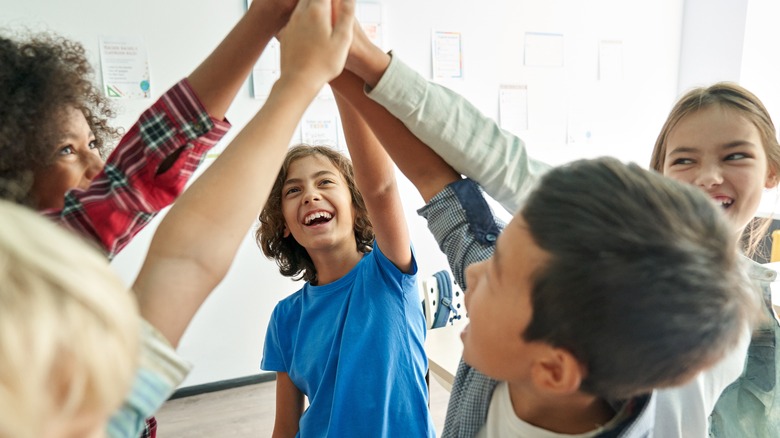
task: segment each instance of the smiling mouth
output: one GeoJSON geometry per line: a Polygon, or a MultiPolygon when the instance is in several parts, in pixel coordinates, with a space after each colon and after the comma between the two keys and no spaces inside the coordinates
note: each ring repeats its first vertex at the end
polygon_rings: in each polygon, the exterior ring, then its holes
{"type": "Polygon", "coordinates": [[[720,198],[713,198],[717,206],[718,206],[725,210],[729,209],[734,203],[734,199],[728,198],[722,197],[724,198],[718,197],[720,198]]]}
{"type": "Polygon", "coordinates": [[[323,211],[320,211],[313,213],[306,216],[303,221],[303,224],[307,226],[312,226],[321,224],[329,222],[333,217],[331,213],[323,211]]]}

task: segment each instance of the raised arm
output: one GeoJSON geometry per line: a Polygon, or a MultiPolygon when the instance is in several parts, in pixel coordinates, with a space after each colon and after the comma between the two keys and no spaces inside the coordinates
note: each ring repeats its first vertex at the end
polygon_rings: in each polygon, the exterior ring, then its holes
{"type": "Polygon", "coordinates": [[[529,158],[522,139],[500,128],[495,121],[485,115],[463,97],[451,90],[429,81],[402,63],[396,57],[392,57],[371,43],[362,31],[357,30],[346,67],[362,78],[371,89],[368,95],[397,117],[418,137],[457,171],[475,180],[510,212],[517,212],[525,195],[542,174],[547,171],[549,165],[529,158]]]}
{"type": "Polygon", "coordinates": [[[209,168],[179,199],[158,228],[143,266],[134,286],[143,316],[175,346],[195,313],[211,291],[224,277],[241,242],[266,200],[283,159],[292,134],[302,114],[322,86],[342,70],[351,38],[354,0],[342,0],[334,8],[335,23],[331,24],[331,0],[301,0],[290,20],[282,48],[282,73],[264,106],[209,168]]]}
{"type": "MultiPolygon", "coordinates": [[[[364,81],[352,72],[346,71],[332,81],[331,85],[338,99],[345,100],[358,112],[367,123],[373,133],[404,175],[414,184],[426,203],[449,183],[460,179],[460,175],[439,156],[413,134],[394,116],[383,107],[367,97],[363,91],[364,81]]],[[[355,161],[354,153],[349,149],[355,161]]],[[[375,216],[371,212],[372,222],[375,216]]],[[[359,166],[356,164],[356,174],[359,166]]]]}
{"type": "Polygon", "coordinates": [[[223,119],[227,110],[268,43],[287,22],[298,0],[254,0],[245,14],[216,48],[188,77],[190,84],[211,116],[217,119],[223,119]]]}
{"type": "Polygon", "coordinates": [[[347,144],[353,164],[355,181],[363,197],[371,221],[377,243],[389,260],[405,273],[412,268],[412,258],[409,234],[395,177],[395,170],[392,162],[380,143],[357,110],[337,92],[335,96],[338,107],[347,144]]]}

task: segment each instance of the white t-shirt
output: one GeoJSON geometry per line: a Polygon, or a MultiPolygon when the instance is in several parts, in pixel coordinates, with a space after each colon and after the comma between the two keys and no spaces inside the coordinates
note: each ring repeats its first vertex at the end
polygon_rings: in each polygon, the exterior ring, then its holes
{"type": "Polygon", "coordinates": [[[682,438],[708,438],[708,419],[723,390],[740,377],[743,371],[751,338],[750,330],[744,330],[737,346],[719,362],[708,370],[701,372],[691,381],[683,386],[658,390],[656,402],[656,416],[654,434],[659,437],[682,438]]]}
{"type": "Polygon", "coordinates": [[[522,437],[527,438],[591,438],[604,431],[604,426],[598,427],[591,431],[581,434],[562,434],[539,428],[517,417],[514,411],[509,393],[509,388],[507,382],[502,382],[497,385],[492,396],[486,423],[478,433],[476,438],[522,437]]]}

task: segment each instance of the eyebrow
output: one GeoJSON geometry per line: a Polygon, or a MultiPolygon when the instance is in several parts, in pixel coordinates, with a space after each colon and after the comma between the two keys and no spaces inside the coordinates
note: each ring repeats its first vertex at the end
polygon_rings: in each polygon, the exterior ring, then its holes
{"type": "MultiPolygon", "coordinates": [[[[312,176],[312,178],[315,179],[324,175],[328,175],[337,176],[335,173],[329,170],[322,170],[315,172],[312,176]]],[[[297,178],[291,178],[286,180],[284,184],[285,186],[287,185],[301,183],[303,179],[297,178]]]]}
{"type": "MultiPolygon", "coordinates": [[[[62,134],[62,135],[59,141],[61,142],[79,138],[78,134],[72,131],[67,131],[62,134]]],[[[96,139],[94,132],[90,130],[87,137],[89,139],[96,139]]]]}
{"type": "MultiPolygon", "coordinates": [[[[750,147],[757,147],[757,145],[751,142],[742,140],[736,140],[722,145],[721,149],[730,149],[747,146],[750,147]]],[[[675,148],[668,152],[668,155],[683,153],[688,153],[697,152],[699,149],[695,147],[683,146],[675,148]]]]}

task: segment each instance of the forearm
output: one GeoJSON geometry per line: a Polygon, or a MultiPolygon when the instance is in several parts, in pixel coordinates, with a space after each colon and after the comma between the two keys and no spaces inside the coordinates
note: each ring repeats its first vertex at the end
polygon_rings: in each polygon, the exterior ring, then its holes
{"type": "Polygon", "coordinates": [[[524,143],[520,138],[500,129],[496,122],[483,114],[463,97],[446,88],[430,82],[394,58],[375,88],[368,95],[399,119],[419,138],[439,155],[459,173],[474,179],[493,197],[512,213],[518,210],[525,195],[549,166],[528,157],[524,143]]]}
{"type": "Polygon", "coordinates": [[[255,0],[240,20],[217,47],[187,78],[210,114],[217,119],[223,119],[227,110],[269,41],[285,25],[291,12],[275,6],[270,2],[255,0]]]}
{"type": "MultiPolygon", "coordinates": [[[[335,94],[349,151],[353,164],[355,181],[363,197],[373,228],[377,244],[382,248],[385,255],[401,272],[408,272],[412,265],[412,258],[408,228],[404,216],[403,207],[396,182],[394,165],[377,137],[357,110],[336,90],[335,94]]],[[[341,77],[347,74],[353,87],[361,88],[362,81],[348,73],[342,73],[341,77]]]]}
{"type": "Polygon", "coordinates": [[[357,110],[380,141],[385,150],[403,173],[416,187],[426,202],[448,184],[459,179],[460,175],[453,169],[440,157],[409,131],[404,124],[382,107],[367,97],[363,91],[363,81],[351,72],[346,72],[330,83],[336,94],[350,103],[357,110]]]}
{"type": "Polygon", "coordinates": [[[290,438],[295,437],[299,430],[299,422],[303,412],[304,400],[303,394],[294,384],[287,373],[283,372],[277,372],[276,406],[276,410],[274,426],[272,438],[290,438]]]}
{"type": "Polygon", "coordinates": [[[181,196],[158,228],[134,289],[138,295],[142,315],[159,330],[175,347],[192,317],[211,291],[225,275],[244,236],[264,204],[287,149],[289,141],[300,117],[318,90],[280,79],[274,87],[265,105],[201,177],[181,196]],[[179,292],[163,293],[167,290],[179,292]]]}

